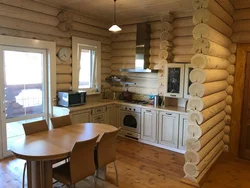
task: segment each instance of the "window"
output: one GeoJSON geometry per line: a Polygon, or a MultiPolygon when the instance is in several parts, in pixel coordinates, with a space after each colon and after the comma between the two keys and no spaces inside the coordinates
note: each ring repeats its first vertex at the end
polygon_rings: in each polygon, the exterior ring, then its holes
{"type": "Polygon", "coordinates": [[[74,91],[83,91],[81,90],[87,91],[87,95],[94,94],[98,94],[100,93],[101,77],[101,44],[100,42],[82,38],[74,37],[72,39],[72,47],[73,51],[72,56],[73,62],[72,66],[73,70],[73,75],[72,73],[73,80],[72,87],[74,91]]]}

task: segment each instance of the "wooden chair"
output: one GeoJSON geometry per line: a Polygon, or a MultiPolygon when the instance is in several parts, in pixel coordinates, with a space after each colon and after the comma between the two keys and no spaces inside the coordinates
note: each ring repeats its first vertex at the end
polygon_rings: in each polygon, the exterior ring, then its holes
{"type": "MultiPolygon", "coordinates": [[[[41,120],[39,121],[28,123],[23,124],[24,131],[26,136],[29,135],[44,131],[48,131],[48,126],[46,120],[41,120]]],[[[25,172],[27,167],[27,163],[25,163],[24,166],[23,174],[22,187],[24,188],[25,178],[25,172]]]]}
{"type": "MultiPolygon", "coordinates": [[[[96,169],[101,168],[112,162],[114,163],[114,166],[116,174],[116,184],[118,187],[118,176],[117,169],[115,161],[116,161],[116,138],[120,130],[120,127],[118,130],[111,132],[104,133],[101,137],[100,141],[97,144],[95,151],[95,159],[96,169]]],[[[97,172],[98,174],[98,171],[97,172]]]]}
{"type": "Polygon", "coordinates": [[[57,128],[65,126],[72,125],[72,121],[71,120],[70,115],[64,115],[66,116],[55,117],[51,118],[51,122],[54,129],[57,128]]]}
{"type": "MultiPolygon", "coordinates": [[[[72,150],[70,158],[70,161],[57,167],[53,169],[53,178],[62,183],[71,187],[73,185],[81,180],[82,180],[91,175],[94,175],[95,171],[94,152],[95,147],[98,136],[95,137],[89,140],[84,141],[76,142],[72,150]]],[[[95,181],[95,177],[93,176],[94,177],[94,181],[95,181]]]]}

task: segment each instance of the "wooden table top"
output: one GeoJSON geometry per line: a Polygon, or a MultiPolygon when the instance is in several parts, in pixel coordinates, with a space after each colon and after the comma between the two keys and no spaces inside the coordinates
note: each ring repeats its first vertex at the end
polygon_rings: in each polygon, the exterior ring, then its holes
{"type": "Polygon", "coordinates": [[[76,141],[81,141],[89,139],[102,134],[105,132],[115,131],[117,128],[111,125],[106,124],[94,123],[83,123],[81,124],[76,124],[67,126],[60,128],[50,130],[26,136],[16,141],[11,148],[11,150],[15,155],[17,157],[25,160],[40,161],[46,161],[59,159],[69,157],[72,149],[76,141]]]}

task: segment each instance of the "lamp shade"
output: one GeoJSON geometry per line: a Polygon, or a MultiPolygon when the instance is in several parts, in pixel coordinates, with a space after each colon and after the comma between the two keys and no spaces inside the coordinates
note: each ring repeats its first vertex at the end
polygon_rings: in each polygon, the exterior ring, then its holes
{"type": "Polygon", "coordinates": [[[115,24],[113,25],[109,28],[109,31],[116,32],[121,31],[121,28],[115,24]]]}

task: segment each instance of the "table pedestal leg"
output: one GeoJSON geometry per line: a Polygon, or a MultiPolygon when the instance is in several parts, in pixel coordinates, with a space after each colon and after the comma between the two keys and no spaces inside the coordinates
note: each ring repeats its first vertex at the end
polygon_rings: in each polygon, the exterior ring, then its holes
{"type": "Polygon", "coordinates": [[[28,188],[52,188],[52,166],[50,162],[51,161],[27,161],[27,176],[28,188]]]}

